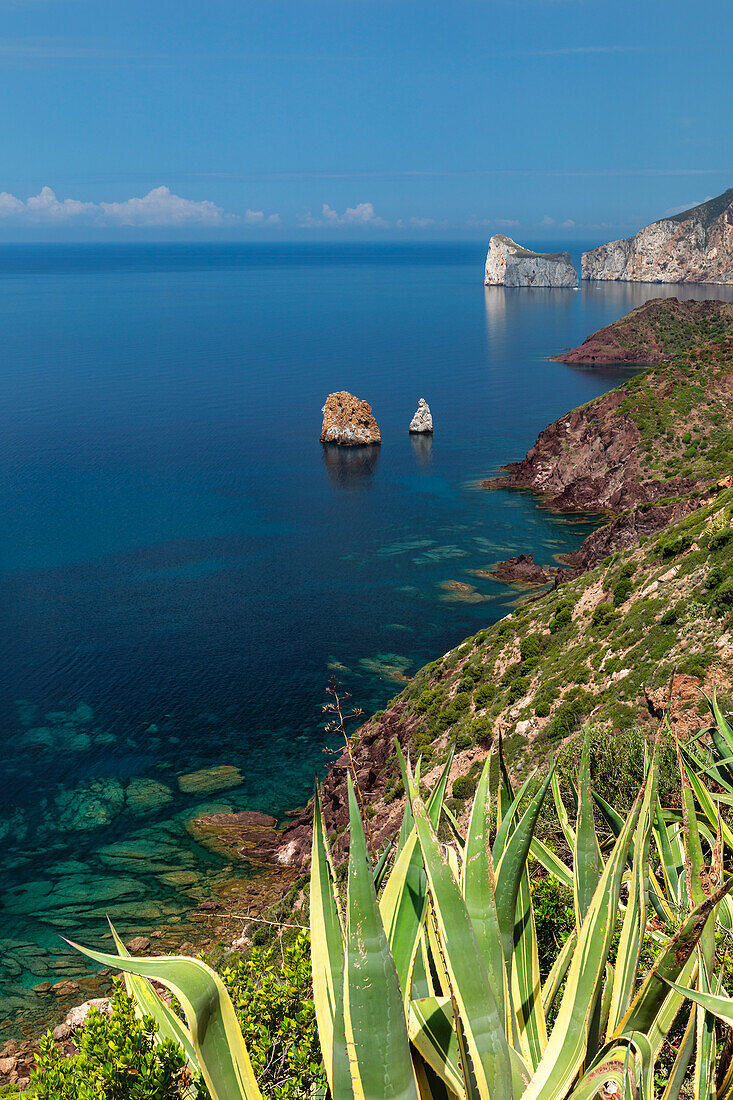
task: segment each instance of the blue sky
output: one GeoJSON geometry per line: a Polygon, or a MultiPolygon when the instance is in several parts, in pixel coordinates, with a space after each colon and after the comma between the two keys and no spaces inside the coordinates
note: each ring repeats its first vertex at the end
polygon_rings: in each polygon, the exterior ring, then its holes
{"type": "Polygon", "coordinates": [[[195,238],[217,239],[484,238],[500,230],[521,239],[610,239],[733,186],[731,46],[733,17],[730,0],[439,0],[0,0],[0,240],[195,238]]]}

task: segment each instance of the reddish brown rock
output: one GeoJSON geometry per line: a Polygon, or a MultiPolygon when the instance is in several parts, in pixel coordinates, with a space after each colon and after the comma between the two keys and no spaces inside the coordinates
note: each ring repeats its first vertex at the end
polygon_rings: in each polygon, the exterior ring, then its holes
{"type": "Polygon", "coordinates": [[[714,300],[697,301],[672,298],[651,299],[618,320],[588,336],[580,346],[566,350],[551,357],[555,361],[588,366],[608,364],[651,365],[660,363],[669,358],[681,343],[690,344],[702,323],[719,322],[733,331],[733,304],[714,300]]]}
{"type": "Polygon", "coordinates": [[[331,443],[343,446],[355,446],[377,444],[381,444],[381,434],[369,404],[346,391],[329,394],[323,409],[323,423],[320,439],[322,443],[331,443]]]}
{"type": "Polygon", "coordinates": [[[550,572],[546,572],[539,565],[534,562],[533,553],[516,555],[498,563],[488,571],[489,575],[504,583],[515,583],[529,585],[539,585],[547,583],[558,570],[554,569],[550,572]]]}

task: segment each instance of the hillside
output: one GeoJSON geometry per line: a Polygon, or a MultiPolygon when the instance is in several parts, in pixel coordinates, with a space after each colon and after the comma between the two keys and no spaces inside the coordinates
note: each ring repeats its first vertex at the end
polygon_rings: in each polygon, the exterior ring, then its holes
{"type": "Polygon", "coordinates": [[[705,334],[710,338],[733,331],[733,304],[714,300],[701,301],[658,298],[649,300],[618,320],[592,334],[578,347],[566,350],[550,357],[553,361],[592,366],[606,364],[652,365],[665,361],[683,347],[687,348],[705,334]]]}
{"type": "Polygon", "coordinates": [[[680,213],[663,218],[641,229],[635,236],[610,242],[583,253],[581,265],[581,278],[593,280],[613,280],[670,283],[733,283],[733,188],[714,198],[680,213]]]}
{"type": "MultiPolygon", "coordinates": [[[[702,322],[668,361],[648,370],[546,428],[523,462],[515,464],[510,476],[485,483],[490,488],[521,487],[544,492],[555,507],[606,510],[610,522],[589,537],[573,561],[568,580],[424,667],[385,711],[368,720],[351,740],[354,768],[370,810],[376,842],[387,837],[400,818],[402,794],[393,741],[423,756],[426,774],[439,767],[453,742],[457,751],[450,778],[468,777],[456,791],[469,792],[478,767],[501,731],[510,763],[518,772],[552,752],[587,721],[608,733],[656,728],[668,702],[674,731],[685,733],[703,712],[702,691],[716,688],[723,699],[730,699],[733,669],[733,339],[727,334],[710,333],[702,322]]],[[[345,782],[349,758],[344,753],[324,781],[324,805],[330,829],[339,838],[346,827],[345,782]]],[[[310,855],[310,807],[283,834],[278,859],[301,866],[310,855]]]]}

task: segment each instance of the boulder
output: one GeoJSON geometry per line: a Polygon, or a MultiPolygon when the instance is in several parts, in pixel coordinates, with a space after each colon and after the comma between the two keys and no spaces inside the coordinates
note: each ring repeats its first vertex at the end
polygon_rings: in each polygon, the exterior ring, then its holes
{"type": "Polygon", "coordinates": [[[356,446],[381,443],[381,434],[369,404],[346,391],[329,394],[323,407],[323,423],[320,439],[322,443],[332,443],[344,446],[356,446]]]}
{"type": "Polygon", "coordinates": [[[409,428],[409,433],[433,433],[433,423],[430,407],[422,396],[419,400],[417,409],[410,423],[409,428]]]}
{"type": "Polygon", "coordinates": [[[126,944],[127,948],[133,955],[138,954],[148,949],[151,943],[150,939],[144,936],[136,936],[126,944]]]}
{"type": "Polygon", "coordinates": [[[485,285],[504,285],[510,287],[543,287],[576,288],[580,285],[569,252],[549,253],[538,253],[525,248],[504,235],[495,235],[490,239],[485,268],[485,285]]]}
{"type": "Polygon", "coordinates": [[[95,1008],[103,1015],[111,1015],[112,1009],[111,1001],[107,998],[99,998],[90,1000],[72,1008],[67,1015],[65,1021],[65,1025],[72,1029],[85,1026],[90,1009],[95,1008]]]}

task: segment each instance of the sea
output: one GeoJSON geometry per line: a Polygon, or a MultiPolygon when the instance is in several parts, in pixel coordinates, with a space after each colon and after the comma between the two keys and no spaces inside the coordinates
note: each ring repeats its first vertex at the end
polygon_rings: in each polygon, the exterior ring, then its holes
{"type": "Polygon", "coordinates": [[[580,544],[601,517],[559,515],[525,492],[487,491],[479,483],[525,453],[545,424],[628,378],[628,368],[579,369],[547,359],[653,296],[733,297],[730,288],[584,283],[578,291],[483,287],[484,242],[434,243],[0,246],[0,840],[3,888],[0,894],[0,1025],[7,1037],[55,1008],[47,987],[64,978],[83,979],[87,964],[62,938],[108,946],[107,913],[125,937],[163,928],[183,938],[189,914],[229,876],[249,874],[199,844],[189,823],[204,810],[261,810],[282,818],[305,803],[339,746],[322,710],[332,676],[352,706],[368,713],[384,707],[420,666],[517,607],[523,591],[474,574],[509,556],[528,551],[544,566],[580,544]],[[351,450],[319,443],[323,400],[339,389],[369,401],[382,431],[382,445],[351,450]],[[427,399],[434,418],[434,437],[410,437],[407,429],[420,397],[427,399]]]}

